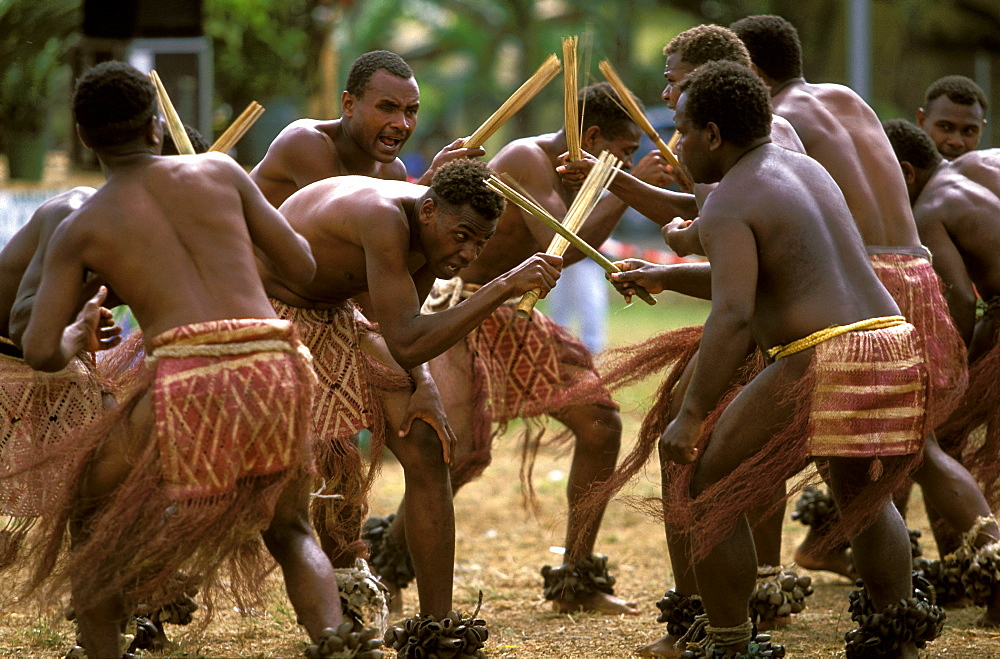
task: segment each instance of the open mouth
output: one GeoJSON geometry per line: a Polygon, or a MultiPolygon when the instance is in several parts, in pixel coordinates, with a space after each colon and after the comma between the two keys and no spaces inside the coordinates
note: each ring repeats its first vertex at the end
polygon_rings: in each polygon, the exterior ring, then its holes
{"type": "Polygon", "coordinates": [[[397,138],[386,136],[379,136],[378,140],[381,144],[389,149],[393,150],[399,148],[403,141],[401,138],[397,138]]]}

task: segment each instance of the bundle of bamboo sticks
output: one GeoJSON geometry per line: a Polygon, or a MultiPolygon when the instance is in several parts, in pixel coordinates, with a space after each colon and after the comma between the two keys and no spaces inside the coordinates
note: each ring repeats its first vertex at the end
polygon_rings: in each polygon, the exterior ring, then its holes
{"type": "MultiPolygon", "coordinates": [[[[527,212],[548,226],[588,257],[600,265],[606,272],[611,273],[622,272],[619,268],[595,249],[568,229],[557,220],[525,191],[516,189],[498,177],[493,175],[485,181],[486,185],[520,207],[527,212]]],[[[638,286],[634,286],[637,296],[648,304],[653,305],[657,302],[646,290],[638,286]]]]}
{"type": "Polygon", "coordinates": [[[468,148],[474,148],[482,146],[504,123],[518,111],[550,82],[556,77],[562,68],[558,58],[555,54],[550,54],[536,72],[502,104],[500,108],[495,112],[465,141],[464,146],[468,148]]]}
{"type": "Polygon", "coordinates": [[[578,108],[578,99],[577,50],[578,36],[574,36],[562,39],[563,59],[564,103],[564,127],[570,161],[582,159],[580,120],[578,108]]]}
{"type": "Polygon", "coordinates": [[[692,188],[692,182],[672,151],[662,140],[634,99],[633,95],[623,82],[609,62],[605,60],[600,63],[598,68],[615,90],[623,107],[632,119],[652,141],[666,161],[674,167],[679,178],[678,185],[684,190],[690,192],[692,188]]]}
{"type": "Polygon", "coordinates": [[[180,155],[194,155],[195,151],[188,136],[184,125],[176,111],[156,71],[151,70],[149,76],[156,89],[160,109],[167,123],[167,127],[180,155]]]}
{"type": "Polygon", "coordinates": [[[219,137],[208,151],[213,151],[225,153],[231,150],[239,141],[263,113],[266,109],[254,100],[247,107],[219,137]]]}

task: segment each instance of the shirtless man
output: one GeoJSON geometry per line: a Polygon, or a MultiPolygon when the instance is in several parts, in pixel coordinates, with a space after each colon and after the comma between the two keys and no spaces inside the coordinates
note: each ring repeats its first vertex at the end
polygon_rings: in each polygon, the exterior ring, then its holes
{"type": "Polygon", "coordinates": [[[924,105],[916,111],[916,122],[932,140],[940,154],[949,161],[977,148],[984,127],[988,103],[985,93],[974,81],[964,76],[950,75],[937,80],[929,86],[926,92],[924,105]]]}
{"type": "MultiPolygon", "coordinates": [[[[280,316],[293,320],[314,352],[321,382],[337,382],[336,396],[318,401],[314,425],[323,432],[321,445],[331,445],[334,451],[351,451],[349,436],[364,427],[373,427],[373,465],[384,442],[403,465],[406,488],[404,507],[408,521],[405,531],[413,551],[422,613],[442,618],[451,610],[454,561],[454,515],[447,467],[454,453],[454,433],[423,421],[402,418],[413,390],[406,372],[445,351],[477,326],[507,299],[537,287],[547,292],[559,277],[560,257],[534,255],[490,280],[466,302],[440,315],[420,315],[420,306],[436,278],[451,278],[474,262],[496,229],[496,221],[503,209],[503,199],[483,185],[490,171],[479,161],[460,160],[441,167],[429,187],[398,181],[382,181],[365,177],[334,177],[312,184],[289,197],[280,209],[292,226],[307,238],[320,265],[316,277],[306,285],[286,283],[262,263],[264,282],[280,316]],[[368,291],[389,355],[375,356],[379,363],[373,367],[371,357],[361,354],[361,335],[369,331],[356,314],[351,298],[368,291]],[[367,374],[393,374],[403,385],[377,391],[367,374]],[[357,410],[345,409],[342,401],[356,402],[357,410]]],[[[340,536],[350,541],[354,528],[341,530],[340,536]]]]}
{"type": "MultiPolygon", "coordinates": [[[[755,505],[771,501],[784,481],[816,457],[826,456],[839,507],[868,510],[851,535],[860,570],[877,613],[912,594],[909,547],[905,525],[890,501],[883,481],[875,481],[868,470],[880,455],[888,482],[904,478],[922,447],[926,373],[915,329],[899,317],[899,309],[873,272],[844,198],[827,172],[813,160],[770,144],[769,92],[760,79],[743,66],[721,62],[706,65],[689,77],[676,114],[681,159],[696,182],[720,182],[701,210],[700,240],[712,265],[712,311],[706,323],[701,352],[680,411],[661,438],[661,450],[670,461],[694,467],[674,470],[667,518],[689,519],[695,573],[708,617],[708,634],[719,657],[747,651],[752,629],[746,613],[756,570],[752,537],[745,513],[755,505]],[[792,385],[821,380],[826,366],[844,359],[875,363],[874,372],[897,372],[914,388],[906,420],[873,414],[863,429],[830,424],[823,441],[791,440],[802,431],[811,406],[822,404],[821,387],[783,397],[792,385]],[[766,349],[774,361],[742,389],[711,426],[705,425],[754,344],[766,349]],[[772,477],[748,485],[746,469],[764,469],[772,477]],[[887,443],[883,433],[891,427],[901,434],[887,443]],[[816,338],[815,343],[795,344],[802,337],[816,338]]],[[[662,266],[645,265],[612,277],[627,294],[629,282],[656,287],[662,266]]],[[[877,390],[862,403],[873,410],[895,410],[901,400],[877,390]]],[[[916,657],[915,645],[901,642],[899,656],[916,657]]],[[[861,623],[863,636],[878,635],[861,623]]]]}
{"type": "MultiPolygon", "coordinates": [[[[360,175],[389,180],[407,180],[406,167],[398,157],[400,151],[415,129],[419,107],[419,89],[411,69],[401,57],[389,51],[379,50],[364,54],[352,64],[341,100],[343,116],[334,120],[299,119],[283,129],[270,146],[266,156],[249,174],[276,208],[294,192],[313,182],[333,176],[360,175]]],[[[469,149],[461,146],[460,139],[436,154],[431,166],[417,182],[427,186],[437,168],[452,160],[485,155],[482,148],[469,149]]]]}
{"type": "MultiPolygon", "coordinates": [[[[931,382],[928,405],[929,428],[934,428],[951,413],[963,393],[967,380],[964,346],[952,322],[937,277],[920,242],[900,168],[875,112],[853,91],[841,85],[807,83],[802,77],[801,48],[795,27],[779,16],[750,16],[730,26],[746,45],[758,71],[771,90],[773,111],[788,119],[802,140],[807,153],[825,167],[842,190],[880,280],[893,295],[904,316],[915,325],[925,341],[931,382]]],[[[798,564],[809,569],[824,569],[847,575],[852,574],[848,557],[842,552],[818,552],[815,546],[821,536],[811,530],[794,555],[798,564]]]]}
{"type": "MultiPolygon", "coordinates": [[[[956,172],[954,164],[942,158],[929,137],[916,126],[902,119],[883,123],[904,174],[920,238],[934,256],[933,266],[942,279],[949,310],[969,350],[970,369],[969,388],[961,405],[939,433],[952,456],[961,457],[970,431],[983,422],[996,433],[996,424],[989,422],[995,414],[992,398],[986,393],[998,377],[986,357],[997,350],[995,307],[1000,291],[1000,225],[1000,197],[956,172]],[[977,322],[977,294],[986,304],[986,311],[977,322]]],[[[987,446],[963,459],[968,469],[948,455],[938,455],[942,449],[935,443],[928,443],[927,450],[933,453],[925,463],[940,463],[942,468],[928,470],[939,482],[924,483],[924,466],[913,477],[924,489],[925,501],[942,558],[963,546],[959,535],[972,527],[982,527],[967,549],[971,555],[1000,540],[995,523],[977,524],[977,518],[991,519],[991,507],[975,481],[982,482],[991,502],[997,503],[999,494],[996,438],[987,438],[987,446]],[[953,533],[943,533],[936,521],[944,521],[953,533]]],[[[976,604],[985,604],[988,608],[978,624],[991,627],[1000,624],[1000,590],[992,593],[969,593],[976,604]]]]}
{"type": "MultiPolygon", "coordinates": [[[[729,29],[714,25],[700,25],[676,35],[663,50],[666,60],[664,76],[668,82],[661,95],[670,109],[675,109],[685,80],[695,68],[711,61],[730,61],[751,67],[750,55],[740,39],[729,29]]],[[[692,211],[678,203],[678,194],[644,185],[620,174],[610,188],[622,199],[645,214],[654,222],[663,226],[663,235],[673,250],[682,255],[702,252],[695,232],[679,230],[691,224],[684,217],[673,219],[678,210],[686,216],[692,211]]],[[[670,602],[684,608],[698,594],[685,541],[665,527],[675,584],[660,603],[661,608],[670,602]]],[[[754,526],[754,538],[761,572],[772,577],[781,562],[781,531],[784,511],[776,511],[765,523],[754,526]]],[[[686,263],[672,266],[671,289],[709,299],[710,281],[709,263],[686,263]]],[[[675,413],[697,359],[698,333],[684,332],[684,339],[692,344],[686,351],[690,356],[689,360],[674,367],[680,372],[678,385],[672,395],[675,413]]],[[[772,115],[772,140],[776,145],[804,154],[803,145],[791,125],[776,115],[772,115]]],[[[673,631],[637,650],[641,654],[671,653],[680,635],[681,622],[664,617],[673,631]]],[[[616,474],[616,481],[622,484],[635,475],[648,460],[648,454],[633,454],[627,462],[631,467],[616,474]]],[[[714,184],[696,184],[694,195],[700,205],[714,188],[714,184]]],[[[662,337],[671,352],[685,350],[674,333],[662,337]]],[[[589,164],[582,162],[562,167],[565,179],[575,170],[583,172],[589,164]]],[[[783,624],[772,616],[762,624],[769,627],[783,624]]],[[[651,452],[656,442],[645,442],[646,451],[651,452]]]]}
{"type": "MultiPolygon", "coordinates": [[[[614,594],[604,558],[592,556],[603,507],[592,523],[583,523],[577,503],[614,468],[620,442],[621,425],[617,406],[599,383],[587,349],[544,315],[534,310],[530,322],[515,318],[512,305],[503,306],[465,340],[431,363],[431,369],[440,388],[450,423],[460,440],[450,473],[455,490],[481,474],[491,461],[492,424],[548,415],[566,425],[576,438],[567,492],[569,516],[565,541],[566,557],[562,567],[543,569],[546,596],[558,610],[593,610],[615,613],[638,614],[637,608],[614,594]],[[586,395],[569,400],[562,396],[568,385],[580,381],[595,386],[586,395]],[[576,590],[564,587],[567,579],[575,577],[582,586],[576,590]]],[[[434,296],[446,300],[441,309],[457,303],[532,253],[546,248],[555,233],[513,204],[508,204],[480,258],[463,271],[460,279],[437,286],[434,296]]],[[[519,139],[505,146],[490,163],[492,170],[510,175],[556,218],[564,217],[574,193],[562,185],[555,170],[567,148],[565,130],[519,139]]],[[[639,145],[641,132],[619,105],[612,88],[606,82],[579,90],[582,149],[595,154],[607,150],[623,160],[625,170],[632,168],[631,156],[639,145]]],[[[384,530],[373,540],[373,563],[384,565],[382,572],[391,589],[406,586],[405,571],[383,561],[382,554],[404,557],[415,548],[405,543],[402,530],[409,527],[409,512],[401,509],[386,530],[384,521],[370,520],[369,528],[379,523],[384,530]]],[[[600,202],[577,233],[588,242],[598,247],[614,229],[626,206],[610,195],[600,202]]],[[[654,152],[637,167],[642,177],[664,184],[669,183],[661,158],[654,152]]],[[[566,253],[566,264],[578,261],[583,255],[572,249],[566,253]]],[[[526,435],[524,460],[530,465],[530,440],[526,435]]]]}
{"type": "MultiPolygon", "coordinates": [[[[108,284],[131,307],[145,334],[147,354],[157,358],[149,385],[118,406],[106,422],[81,431],[70,446],[52,446],[79,456],[79,471],[65,478],[75,489],[56,499],[44,545],[32,554],[37,587],[71,581],[81,640],[91,658],[120,657],[119,630],[136,603],[167,603],[178,594],[171,578],[181,566],[203,576],[203,587],[212,587],[223,558],[249,557],[261,540],[282,567],[295,613],[315,641],[342,622],[333,571],[308,526],[309,453],[302,415],[311,399],[308,365],[300,356],[291,325],[277,321],[252,262],[255,246],[289,280],[306,283],[315,273],[315,263],[304,239],[269,205],[247,175],[228,156],[158,157],[162,135],[154,90],[147,77],[121,62],[106,62],[90,70],[78,81],[73,104],[79,134],[100,158],[108,182],[57,228],[48,246],[41,281],[23,341],[25,360],[35,368],[57,371],[82,349],[93,349],[104,288],[90,300],[74,323],[83,284],[90,275],[108,284]],[[50,562],[60,555],[66,518],[71,520],[74,550],[55,572],[50,562]],[[198,447],[222,433],[227,437],[209,459],[198,447]],[[212,403],[246,410],[240,417],[211,414],[212,403]],[[182,404],[192,392],[207,406],[189,414],[182,404]],[[214,355],[245,347],[237,360],[214,355]],[[276,422],[263,429],[257,421],[265,413],[276,422]],[[187,431],[173,434],[169,428],[182,422],[187,431]],[[223,383],[240,377],[239,389],[223,383]],[[275,378],[287,386],[273,388],[275,378]]],[[[251,568],[236,589],[259,586],[264,575],[251,568]]]]}
{"type": "Polygon", "coordinates": [[[955,171],[993,192],[996,196],[1000,197],[1000,148],[994,148],[971,151],[952,161],[955,171]]]}

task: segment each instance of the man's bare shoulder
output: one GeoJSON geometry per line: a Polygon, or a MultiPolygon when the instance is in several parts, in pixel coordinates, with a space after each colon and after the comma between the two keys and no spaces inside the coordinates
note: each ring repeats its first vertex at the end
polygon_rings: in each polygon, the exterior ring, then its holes
{"type": "Polygon", "coordinates": [[[299,119],[286,126],[271,143],[264,158],[254,169],[255,174],[260,170],[269,171],[282,168],[285,160],[289,158],[320,158],[324,161],[332,162],[336,159],[330,158],[331,151],[335,153],[335,148],[332,141],[339,127],[339,120],[325,121],[310,119],[299,119]]]}
{"type": "Polygon", "coordinates": [[[939,221],[947,225],[965,219],[1000,218],[1000,199],[992,191],[959,173],[953,166],[947,166],[930,180],[914,205],[914,216],[918,224],[929,221],[939,221]]]}
{"type": "Polygon", "coordinates": [[[490,168],[498,172],[509,172],[518,177],[529,175],[539,171],[547,171],[553,169],[549,156],[542,145],[542,139],[547,136],[534,136],[515,140],[505,145],[489,163],[490,168]]]}
{"type": "Polygon", "coordinates": [[[801,153],[805,153],[805,148],[800,137],[799,137],[791,123],[783,117],[777,114],[772,114],[772,121],[771,136],[773,142],[777,145],[788,150],[801,153]]]}

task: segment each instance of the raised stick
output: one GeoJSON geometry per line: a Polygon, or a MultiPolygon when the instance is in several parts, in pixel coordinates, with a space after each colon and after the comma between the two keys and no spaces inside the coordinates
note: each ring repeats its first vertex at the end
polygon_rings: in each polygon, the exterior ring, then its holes
{"type": "Polygon", "coordinates": [[[208,150],[225,153],[232,149],[259,118],[266,109],[254,100],[247,107],[230,125],[208,150]]]}
{"type": "Polygon", "coordinates": [[[580,121],[578,105],[577,47],[578,39],[577,35],[562,39],[563,59],[564,105],[564,126],[570,162],[582,159],[580,127],[580,121]]]}
{"type": "Polygon", "coordinates": [[[536,72],[524,83],[465,141],[463,146],[470,148],[480,147],[491,136],[512,116],[542,89],[557,76],[562,67],[556,54],[550,54],[536,72]]]}
{"type": "Polygon", "coordinates": [[[195,151],[180,118],[171,102],[163,85],[156,71],[152,70],[148,75],[156,87],[159,107],[167,122],[167,127],[180,155],[194,155],[195,151]]]}
{"type": "Polygon", "coordinates": [[[632,94],[622,81],[610,63],[606,59],[600,63],[598,68],[615,90],[623,107],[633,120],[650,139],[670,165],[674,167],[678,177],[678,185],[685,191],[689,193],[692,189],[692,184],[687,174],[674,154],[662,140],[645,115],[636,103],[632,94]]]}
{"type": "MultiPolygon", "coordinates": [[[[485,181],[486,185],[520,207],[527,212],[544,223],[582,252],[586,256],[590,258],[597,263],[607,272],[611,273],[622,272],[619,268],[595,249],[564,226],[527,194],[514,189],[505,182],[494,175],[485,181]]],[[[656,300],[645,289],[635,284],[636,296],[651,305],[656,304],[656,300]]]]}

